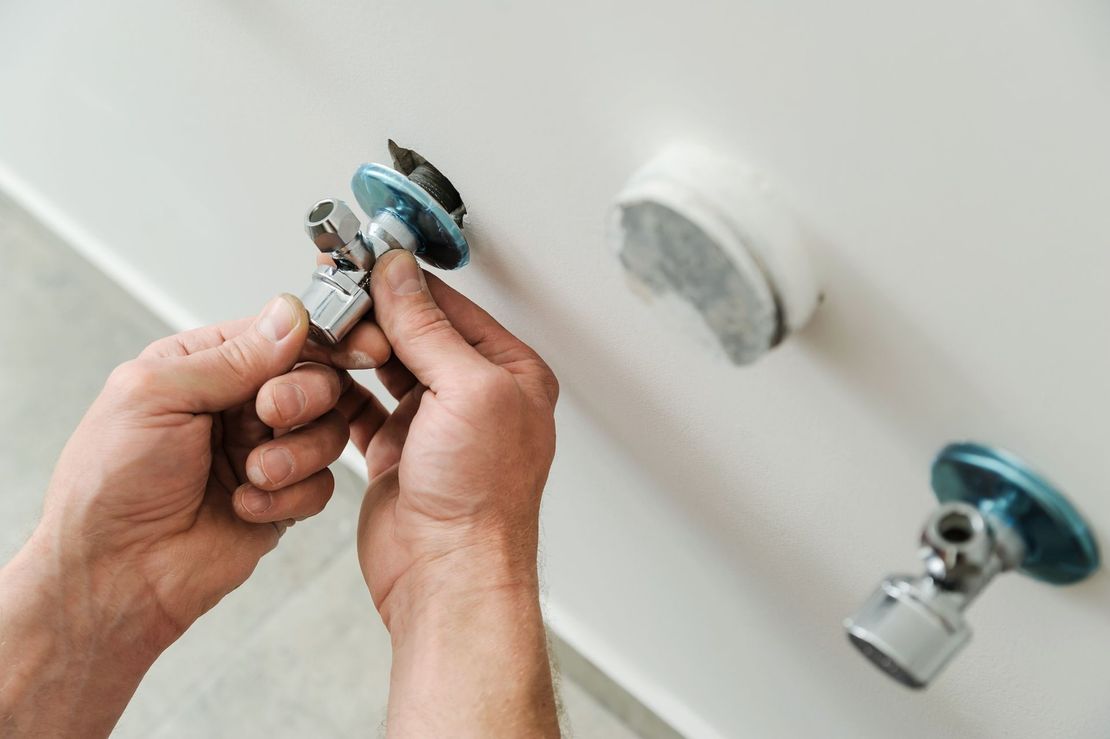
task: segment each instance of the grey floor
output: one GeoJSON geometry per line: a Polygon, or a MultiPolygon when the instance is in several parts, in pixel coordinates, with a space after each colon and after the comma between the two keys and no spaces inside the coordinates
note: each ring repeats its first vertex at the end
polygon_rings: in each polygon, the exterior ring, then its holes
{"type": "MultiPolygon", "coordinates": [[[[362,484],[347,470],[336,467],[337,490],[326,512],[289,530],[276,552],[265,558],[250,581],[219,604],[163,655],[144,681],[115,731],[117,737],[351,737],[383,734],[390,661],[389,640],[363,584],[356,560],[353,537],[362,484]]],[[[135,355],[151,340],[169,333],[168,327],[0,193],[0,481],[0,562],[6,562],[34,527],[54,461],[69,434],[115,364],[135,355]]],[[[571,679],[563,677],[560,689],[567,733],[580,737],[630,738],[637,735],[571,679]]]]}

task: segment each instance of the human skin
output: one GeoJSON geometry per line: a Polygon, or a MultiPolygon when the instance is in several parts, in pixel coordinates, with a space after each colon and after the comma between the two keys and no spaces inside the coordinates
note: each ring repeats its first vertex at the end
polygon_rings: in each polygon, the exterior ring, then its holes
{"type": "Polygon", "coordinates": [[[553,408],[559,391],[553,375],[539,357],[470,301],[420,271],[411,255],[390,253],[375,267],[373,287],[378,325],[366,321],[334,352],[306,344],[307,318],[298,300],[286,295],[272,302],[260,317],[189,332],[154,343],[140,358],[117,369],[64,450],[51,482],[41,522],[24,548],[0,573],[0,734],[24,736],[106,736],[153,660],[203,613],[245,580],[289,524],[320,511],[333,490],[327,465],[337,457],[349,435],[365,456],[371,481],[361,513],[357,549],[362,570],[394,645],[388,726],[390,736],[558,736],[558,728],[538,592],[536,561],[539,501],[554,451],[553,408]],[[345,373],[307,359],[347,368],[382,365],[393,346],[394,356],[378,372],[399,403],[393,414],[345,373]]]}
{"type": "Polygon", "coordinates": [[[394,357],[377,374],[399,403],[391,415],[366,391],[354,386],[340,405],[352,404],[351,438],[364,454],[371,482],[362,507],[358,536],[359,558],[366,581],[392,638],[393,658],[387,725],[391,737],[457,736],[557,736],[559,732],[538,592],[537,553],[539,503],[555,448],[554,408],[559,391],[555,377],[538,355],[473,303],[437,279],[421,272],[410,253],[388,252],[375,267],[372,283],[376,319],[393,347],[394,357]]]}
{"type": "Polygon", "coordinates": [[[202,328],[160,340],[114,371],[63,450],[47,491],[42,518],[28,542],[0,572],[0,734],[7,736],[106,736],[153,660],[200,616],[248,577],[262,556],[274,548],[287,525],[320,511],[332,493],[333,480],[326,466],[338,456],[348,439],[348,422],[335,408],[345,373],[304,359],[320,359],[343,366],[354,353],[371,365],[385,361],[390,350],[379,328],[367,323],[349,343],[330,353],[306,344],[308,321],[303,305],[291,295],[272,300],[259,317],[202,328]]]}

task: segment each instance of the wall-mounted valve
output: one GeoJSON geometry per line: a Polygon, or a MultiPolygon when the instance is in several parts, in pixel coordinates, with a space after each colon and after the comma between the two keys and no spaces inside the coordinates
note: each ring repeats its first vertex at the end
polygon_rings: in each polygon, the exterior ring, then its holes
{"type": "Polygon", "coordinates": [[[389,249],[407,249],[433,267],[456,270],[469,262],[469,248],[461,226],[465,208],[455,188],[436,168],[410,150],[403,149],[390,142],[390,150],[400,171],[378,164],[364,164],[355,173],[351,185],[357,201],[368,217],[365,225],[343,200],[329,198],[315,203],[305,216],[305,230],[317,248],[331,257],[334,265],[318,267],[301,298],[310,316],[312,337],[321,343],[337,344],[371,308],[370,275],[377,258],[389,249]]]}
{"type": "Polygon", "coordinates": [[[962,613],[996,574],[1012,569],[1053,584],[1073,583],[1088,577],[1099,565],[1097,545],[1082,517],[1056,489],[1012,454],[977,444],[952,444],[942,450],[933,464],[932,485],[941,504],[931,515],[922,531],[920,552],[926,571],[921,576],[895,575],[887,577],[859,611],[845,623],[850,641],[879,668],[906,686],[922,688],[929,684],[972,635],[962,613]]]}

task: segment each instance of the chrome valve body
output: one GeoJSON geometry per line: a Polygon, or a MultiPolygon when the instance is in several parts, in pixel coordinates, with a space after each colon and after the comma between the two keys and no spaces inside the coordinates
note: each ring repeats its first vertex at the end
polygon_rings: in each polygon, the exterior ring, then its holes
{"type": "Polygon", "coordinates": [[[855,615],[845,622],[850,642],[884,672],[907,686],[923,689],[970,640],[971,632],[962,614],[997,574],[1013,569],[1037,579],[1059,585],[1082,581],[1099,567],[1098,544],[1082,516],[1056,488],[1017,457],[1001,449],[973,443],[958,443],[945,446],[932,464],[931,484],[940,503],[922,528],[920,555],[924,562],[924,575],[889,575],[855,615]]]}
{"type": "Polygon", "coordinates": [[[309,314],[311,336],[316,342],[335,345],[371,310],[370,279],[374,265],[383,252],[393,249],[407,249],[432,266],[453,269],[465,266],[469,257],[469,248],[461,229],[464,207],[453,186],[430,163],[389,142],[395,159],[407,152],[408,176],[383,165],[367,164],[359,168],[352,181],[352,188],[360,205],[370,217],[366,223],[342,200],[331,198],[318,201],[306,213],[304,225],[307,234],[319,251],[328,255],[332,263],[317,268],[301,298],[309,314]]]}

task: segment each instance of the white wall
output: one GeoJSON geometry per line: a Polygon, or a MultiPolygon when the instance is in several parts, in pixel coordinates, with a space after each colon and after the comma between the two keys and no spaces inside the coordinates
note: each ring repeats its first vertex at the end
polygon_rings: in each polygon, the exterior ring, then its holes
{"type": "Polygon", "coordinates": [[[299,230],[302,212],[318,196],[347,196],[346,182],[358,162],[385,159],[387,136],[428,156],[452,178],[470,207],[473,266],[450,278],[542,351],[565,383],[559,455],[545,511],[545,565],[552,619],[566,637],[682,730],[703,736],[1096,736],[1106,732],[1110,588],[1106,575],[1061,591],[1009,575],[971,610],[976,639],[932,691],[915,695],[893,684],[850,651],[839,625],[887,571],[913,569],[916,530],[931,506],[926,465],[943,442],[971,438],[1008,446],[1045,468],[1106,533],[1110,518],[1108,436],[1110,203],[1110,14],[1101,3],[1009,1],[908,3],[880,0],[696,3],[570,1],[533,7],[511,2],[97,2],[10,0],[0,6],[0,161],[7,187],[67,228],[118,273],[141,277],[151,300],[181,321],[220,319],[253,311],[274,291],[302,289],[312,265],[312,249],[299,230]],[[811,328],[753,368],[737,369],[714,361],[658,327],[628,289],[603,241],[606,207],[636,166],[677,138],[698,141],[760,164],[812,230],[828,298],[811,328]]]}

